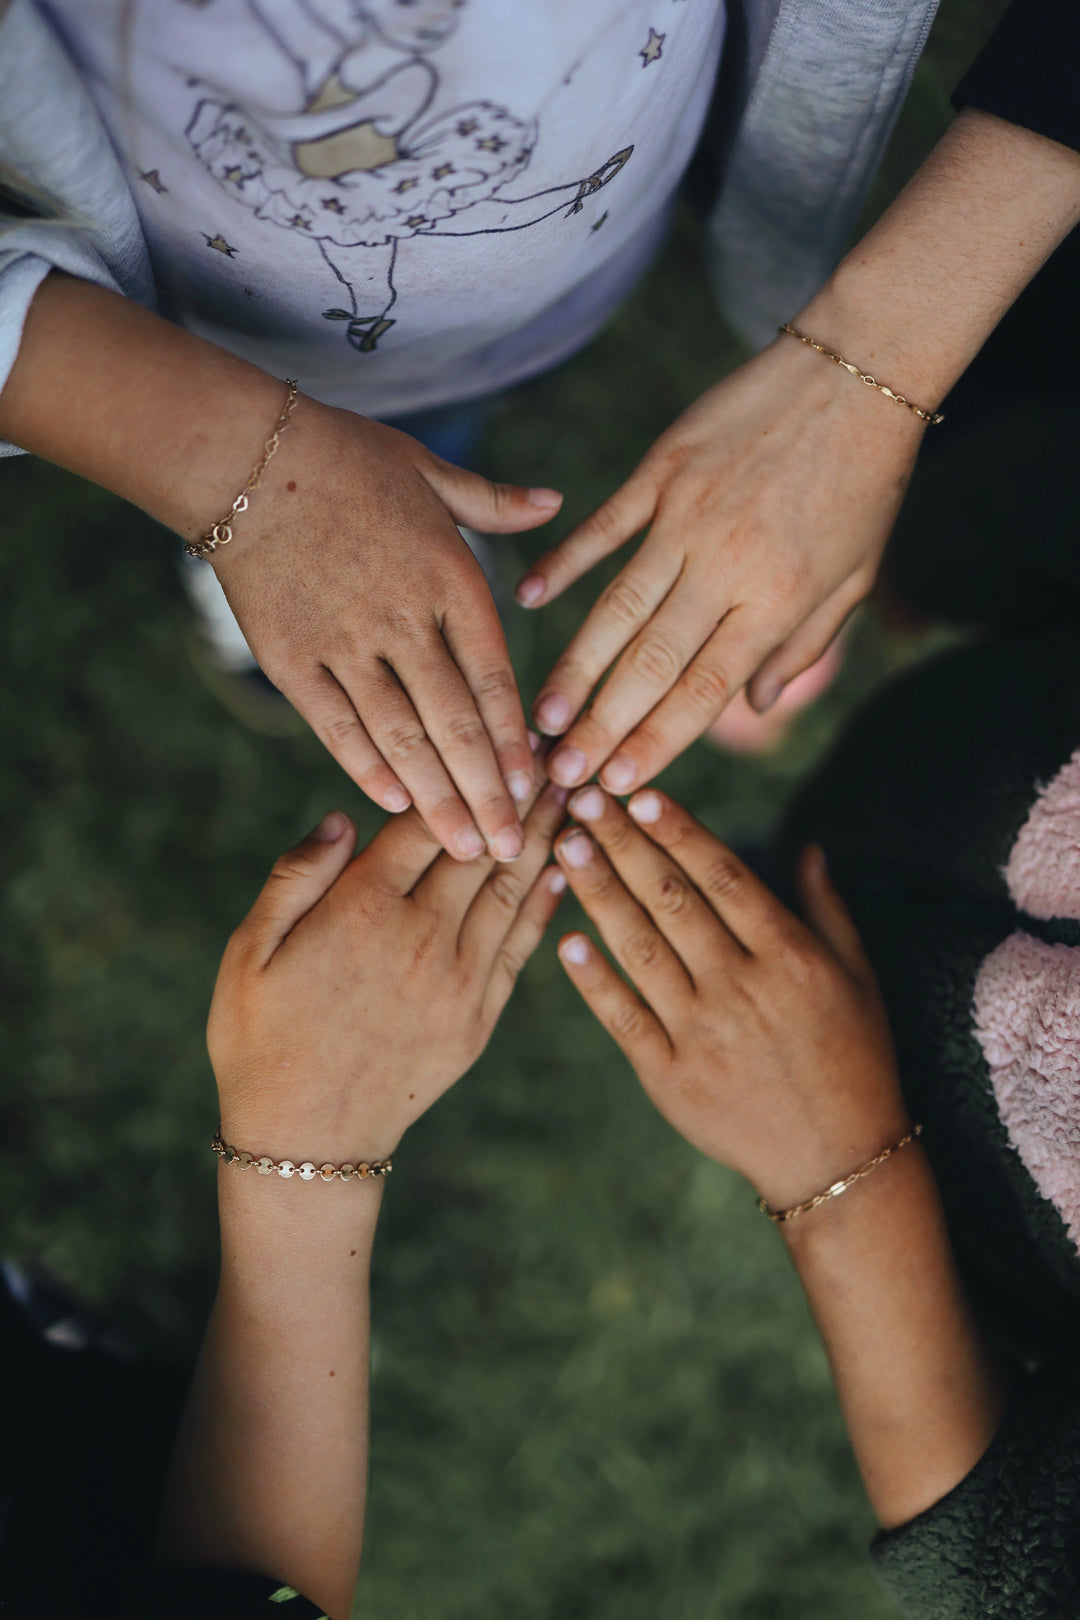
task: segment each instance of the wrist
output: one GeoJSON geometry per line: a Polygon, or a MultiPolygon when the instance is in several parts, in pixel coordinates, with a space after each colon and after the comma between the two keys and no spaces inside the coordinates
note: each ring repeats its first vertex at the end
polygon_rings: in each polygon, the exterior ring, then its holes
{"type": "Polygon", "coordinates": [[[297,1305],[329,1287],[339,1288],[344,1284],[366,1285],[383,1192],[382,1179],[327,1183],[258,1175],[255,1171],[224,1163],[218,1169],[218,1203],[221,1238],[221,1287],[284,1309],[283,1290],[288,1290],[297,1305]]]}
{"type": "MultiPolygon", "coordinates": [[[[871,257],[852,255],[840,265],[826,284],[791,322],[802,332],[842,355],[845,359],[929,413],[935,412],[965,367],[969,355],[949,352],[948,344],[929,342],[924,315],[913,320],[906,300],[902,306],[890,302],[888,280],[871,257]]],[[[919,442],[927,425],[911,412],[882,397],[874,398],[875,391],[837,369],[840,378],[865,396],[865,408],[892,412],[886,420],[894,431],[919,442]]],[[[823,366],[832,364],[819,355],[815,357],[823,366]]]]}

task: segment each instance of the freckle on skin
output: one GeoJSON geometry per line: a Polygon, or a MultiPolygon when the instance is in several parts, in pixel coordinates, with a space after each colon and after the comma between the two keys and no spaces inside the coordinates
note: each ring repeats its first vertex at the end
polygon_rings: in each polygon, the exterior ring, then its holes
{"type": "Polygon", "coordinates": [[[295,481],[291,480],[287,483],[286,487],[288,491],[293,492],[296,490],[297,486],[295,481]]]}
{"type": "Polygon", "coordinates": [[[357,1251],[353,1250],[351,1251],[350,1252],[350,1257],[355,1257],[357,1251]]]}
{"type": "Polygon", "coordinates": [[[331,1378],[335,1376],[335,1374],[334,1370],[330,1370],[329,1375],[331,1378]]]}

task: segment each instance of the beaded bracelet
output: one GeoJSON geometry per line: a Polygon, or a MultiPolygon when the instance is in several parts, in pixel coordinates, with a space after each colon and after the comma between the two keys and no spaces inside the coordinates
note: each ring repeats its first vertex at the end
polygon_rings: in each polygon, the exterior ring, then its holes
{"type": "Polygon", "coordinates": [[[258,1157],[247,1151],[243,1151],[225,1143],[219,1132],[211,1140],[211,1149],[223,1161],[244,1168],[253,1166],[261,1176],[276,1172],[284,1180],[296,1175],[306,1181],[318,1178],[326,1182],[338,1179],[345,1182],[389,1175],[394,1167],[392,1158],[354,1164],[347,1162],[339,1166],[327,1163],[317,1167],[311,1160],[298,1165],[288,1159],[277,1161],[267,1155],[258,1157]]]}

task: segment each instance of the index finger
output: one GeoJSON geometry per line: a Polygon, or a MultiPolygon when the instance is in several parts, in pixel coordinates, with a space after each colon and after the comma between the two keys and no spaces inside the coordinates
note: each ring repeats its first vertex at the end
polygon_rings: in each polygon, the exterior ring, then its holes
{"type": "Polygon", "coordinates": [[[652,788],[635,794],[626,808],[637,825],[681,867],[737,940],[753,954],[761,954],[791,940],[792,932],[803,933],[802,925],[733,851],[666,795],[652,788]]]}

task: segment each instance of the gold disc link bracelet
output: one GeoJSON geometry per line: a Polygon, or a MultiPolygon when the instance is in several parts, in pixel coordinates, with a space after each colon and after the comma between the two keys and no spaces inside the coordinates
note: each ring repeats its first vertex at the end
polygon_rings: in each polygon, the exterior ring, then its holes
{"type": "Polygon", "coordinates": [[[251,494],[257,489],[288,425],[298,401],[298,386],[296,380],[284,379],[287,392],[286,400],[273,430],[253,471],[225,517],[213,524],[200,539],[186,543],[185,550],[187,555],[204,561],[220,547],[228,544],[233,539],[233,523],[236,517],[248,509],[251,494]]]}
{"type": "Polygon", "coordinates": [[[787,322],[777,328],[777,335],[789,335],[836,364],[869,387],[873,388],[891,400],[906,408],[921,420],[931,425],[939,424],[945,419],[941,412],[927,411],[879,381],[874,376],[864,372],[853,363],[799,330],[787,322]]]}
{"type": "Polygon", "coordinates": [[[814,1210],[824,1203],[842,1194],[858,1181],[865,1177],[920,1136],[924,1130],[922,1124],[915,1124],[909,1133],[846,1176],[804,1202],[783,1210],[773,1210],[762,1197],[757,1199],[757,1207],[773,1223],[783,1223],[814,1210]]]}
{"type": "Polygon", "coordinates": [[[269,1175],[275,1172],[283,1179],[289,1179],[295,1175],[307,1182],[318,1178],[327,1183],[336,1179],[345,1182],[389,1175],[394,1167],[392,1158],[354,1164],[347,1162],[339,1166],[328,1163],[317,1166],[310,1160],[297,1164],[288,1159],[276,1161],[268,1155],[256,1156],[245,1150],[240,1150],[224,1142],[219,1132],[211,1140],[211,1150],[224,1162],[237,1165],[242,1169],[253,1167],[260,1175],[269,1175]]]}

